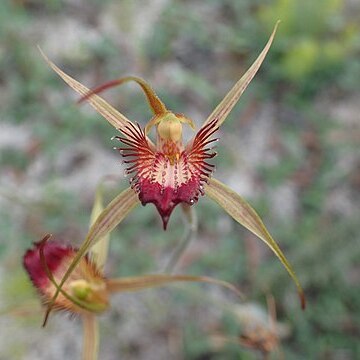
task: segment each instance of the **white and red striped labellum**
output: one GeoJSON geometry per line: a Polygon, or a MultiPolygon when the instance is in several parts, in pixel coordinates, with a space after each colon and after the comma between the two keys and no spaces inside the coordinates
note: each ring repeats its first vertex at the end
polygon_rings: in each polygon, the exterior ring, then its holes
{"type": "Polygon", "coordinates": [[[170,112],[160,116],[157,127],[157,143],[155,149],[150,145],[144,130],[138,125],[131,124],[122,132],[128,137],[118,136],[114,137],[127,146],[118,148],[125,159],[124,163],[128,165],[126,173],[131,175],[130,181],[132,188],[137,192],[142,205],[153,202],[162,218],[164,228],[165,230],[170,216],[175,206],[180,203],[185,203],[192,205],[198,200],[199,196],[204,194],[203,186],[215,167],[206,160],[213,158],[217,153],[212,152],[210,144],[218,140],[211,137],[217,129],[216,123],[211,123],[199,131],[191,142],[184,147],[181,140],[182,124],[177,115],[170,112]]]}

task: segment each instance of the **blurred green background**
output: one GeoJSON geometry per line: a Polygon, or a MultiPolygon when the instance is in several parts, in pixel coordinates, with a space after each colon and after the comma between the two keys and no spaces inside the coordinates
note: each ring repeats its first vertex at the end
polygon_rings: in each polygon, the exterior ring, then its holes
{"type": "MultiPolygon", "coordinates": [[[[255,314],[268,312],[266,298],[272,295],[275,300],[280,331],[280,348],[269,356],[273,359],[358,359],[360,355],[360,244],[359,239],[360,161],[360,3],[355,0],[252,0],[194,1],[156,0],[152,1],[78,0],[1,0],[0,5],[0,262],[0,359],[78,359],[81,346],[81,323],[62,314],[52,317],[47,329],[40,328],[42,318],[35,292],[31,287],[21,266],[23,252],[45,233],[50,232],[59,240],[79,244],[86,234],[95,188],[104,175],[113,175],[117,181],[110,182],[106,197],[107,202],[129,183],[124,178],[120,155],[112,149],[114,129],[88,106],[75,106],[76,96],[47,66],[37,50],[37,44],[64,70],[89,87],[128,74],[138,75],[148,80],[169,108],[193,118],[198,127],[261,51],[277,19],[282,20],[274,43],[259,73],[221,129],[215,175],[242,195],[256,208],[295,269],[307,295],[308,309],[301,311],[293,283],[279,262],[263,243],[236,224],[219,208],[203,197],[196,206],[199,218],[199,234],[180,261],[177,272],[214,276],[235,283],[247,296],[246,304],[239,304],[251,324],[257,323],[255,314]]],[[[247,325],[230,312],[238,300],[222,290],[200,284],[114,297],[112,310],[101,318],[101,359],[262,359],[261,353],[234,341],[221,346],[215,344],[214,334],[240,339],[248,330],[247,325]]],[[[112,235],[111,250],[107,271],[111,276],[132,275],[160,271],[182,234],[183,226],[180,212],[177,208],[165,233],[162,229],[160,219],[152,205],[137,209],[112,235]]],[[[151,115],[143,96],[136,86],[128,85],[108,92],[103,96],[128,117],[144,125],[151,115]]]]}

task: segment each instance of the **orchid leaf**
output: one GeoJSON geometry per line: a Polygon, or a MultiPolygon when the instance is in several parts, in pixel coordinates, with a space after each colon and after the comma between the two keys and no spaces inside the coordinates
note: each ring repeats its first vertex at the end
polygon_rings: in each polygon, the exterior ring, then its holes
{"type": "MultiPolygon", "coordinates": [[[[89,255],[92,262],[96,263],[96,267],[102,271],[104,267],[108,253],[110,234],[108,233],[98,240],[98,242],[93,245],[89,251],[89,255]]],[[[96,190],[95,198],[91,215],[90,220],[90,226],[94,224],[98,217],[104,209],[103,202],[103,186],[101,183],[96,190]]]]}
{"type": "Polygon", "coordinates": [[[130,187],[119,194],[102,212],[90,229],[82,245],[78,251],[76,256],[70,265],[59,284],[59,287],[55,293],[49,305],[45,315],[44,324],[45,324],[48,316],[55,302],[61,288],[86,252],[98,241],[109,233],[133,210],[136,205],[140,204],[137,194],[130,187]]]}
{"type": "Polygon", "coordinates": [[[257,236],[266,243],[280,260],[296,284],[301,302],[301,305],[304,310],[305,307],[305,298],[303,290],[292,268],[281,250],[266,228],[262,221],[253,208],[239,195],[222,183],[214,179],[210,179],[208,184],[205,185],[205,194],[217,203],[235,220],[257,236]]]}
{"type": "MultiPolygon", "coordinates": [[[[113,126],[120,131],[130,124],[132,122],[128,119],[109,104],[103,99],[97,95],[92,96],[87,98],[87,102],[99,113],[113,126]]],[[[67,83],[70,87],[84,97],[92,91],[68,75],[64,72],[52,62],[48,58],[40,48],[39,49],[42,55],[50,67],[67,83]]]]}
{"type": "Polygon", "coordinates": [[[164,286],[171,283],[182,282],[204,282],[218,285],[226,288],[237,294],[239,297],[243,297],[240,291],[233,285],[225,281],[209,277],[202,276],[180,275],[155,274],[153,275],[147,275],[131,277],[127,277],[115,279],[111,279],[107,281],[107,285],[109,292],[127,292],[140,291],[144,289],[164,286]]]}
{"type": "Polygon", "coordinates": [[[208,124],[216,119],[217,120],[216,127],[219,127],[226,119],[231,110],[235,106],[242,94],[250,83],[253,78],[259,69],[267,54],[270,48],[274,38],[279,22],[278,20],[267,43],[264,48],[255,61],[237,83],[233,87],[227,94],[224,98],[207,119],[202,126],[203,128],[208,124]]]}
{"type": "Polygon", "coordinates": [[[97,317],[94,314],[89,313],[82,315],[83,325],[83,347],[82,360],[98,360],[99,340],[99,330],[97,317]]]}

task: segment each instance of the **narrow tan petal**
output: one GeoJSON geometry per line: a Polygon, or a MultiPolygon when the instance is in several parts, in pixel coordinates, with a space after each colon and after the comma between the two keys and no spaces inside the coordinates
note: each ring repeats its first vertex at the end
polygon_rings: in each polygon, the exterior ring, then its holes
{"type": "MultiPolygon", "coordinates": [[[[86,99],[90,105],[108,121],[112,125],[117,129],[121,131],[132,122],[119,112],[98,95],[94,95],[86,99]]],[[[51,68],[67,83],[70,87],[81,95],[86,96],[90,91],[89,89],[65,73],[52,62],[48,58],[39,47],[39,50],[46,61],[51,68]]]]}
{"type": "Polygon", "coordinates": [[[82,316],[83,322],[83,345],[82,360],[98,360],[99,339],[99,335],[98,320],[94,314],[86,314],[82,316]]]}
{"type": "Polygon", "coordinates": [[[158,125],[158,123],[162,120],[162,116],[155,115],[152,119],[149,120],[145,127],[145,135],[149,135],[148,134],[153,126],[158,125]]]}
{"type": "Polygon", "coordinates": [[[180,275],[155,274],[153,275],[148,275],[132,277],[128,277],[116,279],[112,279],[108,280],[107,284],[109,292],[129,292],[138,291],[149,288],[164,286],[172,283],[181,282],[204,282],[213,284],[221,286],[226,288],[237,294],[238,296],[243,297],[240,291],[233,285],[225,281],[219,280],[214,278],[202,276],[180,275]]]}
{"type": "Polygon", "coordinates": [[[64,275],[54,296],[49,304],[47,311],[45,315],[44,324],[45,324],[50,312],[63,285],[77,265],[80,260],[93,245],[110,232],[134,209],[136,205],[140,204],[137,194],[130,187],[119,194],[105,209],[100,215],[90,229],[82,245],[78,251],[76,256],[64,275]]]}
{"type": "MultiPolygon", "coordinates": [[[[94,245],[93,245],[89,251],[90,260],[95,263],[98,269],[103,270],[105,265],[108,253],[110,234],[108,233],[103,237],[94,245]]],[[[101,183],[97,188],[94,202],[90,220],[90,226],[93,225],[104,209],[103,204],[103,200],[102,191],[103,187],[101,183]]]]}
{"type": "Polygon", "coordinates": [[[220,126],[225,120],[232,109],[236,104],[241,96],[259,69],[266,56],[266,55],[269,50],[274,38],[279,22],[279,20],[275,26],[273,31],[267,43],[262,51],[258,57],[248,70],[227,94],[221,102],[207,119],[202,126],[202,128],[214,120],[217,119],[216,127],[220,126]]]}
{"type": "Polygon", "coordinates": [[[281,261],[297,286],[301,302],[302,308],[305,308],[305,299],[303,290],[292,268],[281,250],[266,228],[262,221],[253,208],[240,196],[225,185],[214,179],[210,179],[209,183],[205,187],[205,194],[216,202],[235,220],[264,241],[281,261]]]}

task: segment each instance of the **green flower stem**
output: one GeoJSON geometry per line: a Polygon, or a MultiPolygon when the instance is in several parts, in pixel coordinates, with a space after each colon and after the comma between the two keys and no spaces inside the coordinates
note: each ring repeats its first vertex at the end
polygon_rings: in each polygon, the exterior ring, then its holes
{"type": "Polygon", "coordinates": [[[83,347],[82,360],[98,360],[99,342],[99,330],[97,317],[94,314],[88,313],[82,316],[83,322],[83,347]]]}
{"type": "Polygon", "coordinates": [[[173,252],[164,270],[165,273],[172,273],[180,258],[188,247],[191,242],[196,236],[198,228],[198,222],[196,212],[193,207],[186,204],[182,204],[182,208],[184,216],[185,230],[182,240],[180,242],[173,252]]]}

